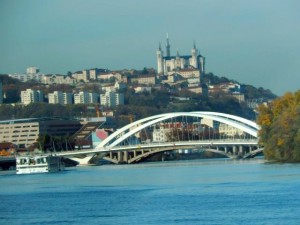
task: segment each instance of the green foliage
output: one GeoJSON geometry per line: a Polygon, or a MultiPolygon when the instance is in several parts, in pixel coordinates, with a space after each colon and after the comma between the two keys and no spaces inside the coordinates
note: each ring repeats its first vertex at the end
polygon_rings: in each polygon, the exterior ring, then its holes
{"type": "Polygon", "coordinates": [[[276,98],[276,94],[275,96],[271,91],[267,89],[267,90],[261,87],[260,88],[256,88],[250,85],[243,85],[243,89],[245,93],[245,97],[248,99],[257,99],[261,98],[268,99],[272,99],[276,98]]]}
{"type": "MultiPolygon", "coordinates": [[[[14,106],[6,104],[2,104],[0,107],[0,120],[27,118],[53,117],[72,118],[78,118],[83,116],[87,116],[87,110],[85,105],[69,105],[65,106],[58,104],[37,103],[33,103],[25,106],[23,105],[16,105],[14,106]]],[[[94,117],[96,112],[92,112],[94,117]]]]}
{"type": "Polygon", "coordinates": [[[203,78],[203,82],[207,84],[218,84],[225,83],[229,82],[234,80],[229,80],[228,78],[224,77],[219,77],[215,75],[212,73],[207,73],[209,74],[204,74],[202,80],[203,78]]]}
{"type": "Polygon", "coordinates": [[[291,93],[287,93],[283,96],[275,100],[269,105],[261,105],[259,108],[259,115],[257,121],[261,127],[260,134],[260,142],[264,147],[264,151],[265,157],[269,160],[273,160],[285,162],[300,162],[300,90],[293,94],[291,93]]]}
{"type": "Polygon", "coordinates": [[[14,84],[18,84],[22,82],[18,81],[20,80],[14,79],[10,77],[6,74],[0,74],[0,82],[4,85],[14,84]]]}
{"type": "Polygon", "coordinates": [[[134,94],[134,92],[130,91],[130,90],[125,93],[125,103],[130,105],[131,106],[150,106],[158,109],[166,107],[168,105],[170,97],[170,95],[167,91],[161,90],[156,90],[154,89],[151,94],[147,92],[137,93],[139,94],[134,94]]]}
{"type": "MultiPolygon", "coordinates": [[[[244,84],[240,86],[242,86],[243,92],[245,95],[246,99],[260,99],[258,98],[267,99],[273,99],[277,97],[277,96],[273,94],[270,90],[262,88],[262,87],[257,88],[251,85],[246,85],[244,84]]],[[[202,79],[203,81],[203,83],[208,84],[214,85],[219,84],[231,82],[238,83],[237,81],[229,79],[225,77],[219,77],[217,76],[212,73],[207,73],[209,74],[204,74],[202,79]]]]}

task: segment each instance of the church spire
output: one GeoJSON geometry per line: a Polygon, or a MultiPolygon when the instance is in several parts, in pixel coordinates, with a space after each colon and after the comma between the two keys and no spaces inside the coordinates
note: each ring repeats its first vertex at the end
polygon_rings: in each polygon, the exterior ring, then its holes
{"type": "Polygon", "coordinates": [[[166,45],[166,56],[169,57],[170,57],[170,46],[168,33],[167,32],[166,45]]]}
{"type": "Polygon", "coordinates": [[[193,48],[196,49],[196,44],[194,40],[193,43],[193,48]]]}
{"type": "Polygon", "coordinates": [[[192,55],[191,62],[191,66],[192,66],[197,69],[199,68],[198,51],[196,47],[195,41],[193,41],[193,47],[191,51],[191,57],[192,55]]]}
{"type": "Polygon", "coordinates": [[[161,51],[161,42],[159,42],[159,46],[158,50],[161,51]]]}

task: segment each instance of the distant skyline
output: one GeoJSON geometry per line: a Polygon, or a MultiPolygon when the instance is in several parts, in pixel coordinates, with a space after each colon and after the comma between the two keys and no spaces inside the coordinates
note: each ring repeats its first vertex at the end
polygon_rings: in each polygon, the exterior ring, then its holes
{"type": "Polygon", "coordinates": [[[235,80],[241,83],[269,89],[277,95],[281,95],[288,91],[295,91],[300,89],[300,40],[300,1],[296,0],[195,0],[182,1],[174,0],[153,0],[149,1],[131,0],[42,0],[28,0],[24,1],[12,0],[0,0],[0,73],[20,73],[25,72],[28,66],[38,66],[42,73],[58,73],[65,74],[69,71],[73,71],[92,68],[107,68],[112,70],[123,69],[141,69],[145,67],[152,67],[156,69],[156,51],[160,41],[164,47],[166,35],[168,32],[171,46],[171,54],[175,55],[178,48],[180,54],[190,54],[194,40],[202,55],[206,57],[206,71],[235,80]]]}

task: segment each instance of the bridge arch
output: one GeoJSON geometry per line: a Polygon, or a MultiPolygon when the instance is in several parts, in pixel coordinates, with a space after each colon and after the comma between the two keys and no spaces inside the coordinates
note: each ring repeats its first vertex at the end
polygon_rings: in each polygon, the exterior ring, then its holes
{"type": "Polygon", "coordinates": [[[224,113],[200,111],[194,112],[178,112],[156,115],[141,119],[127,125],[119,129],[105,139],[95,149],[87,149],[71,152],[61,152],[59,155],[71,157],[79,155],[97,155],[101,154],[114,163],[129,163],[134,162],[158,152],[180,149],[197,149],[202,148],[210,152],[218,153],[230,158],[234,158],[238,157],[249,158],[253,157],[263,151],[258,145],[258,131],[260,128],[255,122],[236,116],[224,113]],[[136,136],[139,132],[142,133],[143,129],[150,132],[169,123],[180,123],[182,134],[185,127],[187,132],[190,132],[190,135],[194,135],[194,139],[189,136],[187,140],[182,135],[182,138],[174,139],[175,135],[173,134],[172,138],[161,142],[157,141],[152,141],[152,137],[146,141],[141,138],[134,144],[130,141],[131,137],[136,136]],[[222,137],[219,135],[207,137],[199,132],[203,132],[201,120],[207,118],[214,121],[228,125],[243,131],[243,135],[229,139],[226,135],[222,137]],[[196,123],[196,130],[190,130],[189,125],[196,123]],[[141,153],[140,149],[144,150],[141,153]],[[122,160],[124,155],[125,160],[122,160]]]}
{"type": "Polygon", "coordinates": [[[145,128],[149,127],[160,122],[175,118],[184,116],[188,117],[207,118],[218,122],[223,123],[241,130],[257,139],[258,135],[257,134],[259,127],[255,122],[236,116],[228,114],[223,113],[211,112],[199,112],[182,112],[168,113],[152,116],[136,121],[125,126],[115,132],[99,144],[96,148],[96,150],[103,151],[107,151],[113,148],[131,136],[139,132],[145,128]]]}

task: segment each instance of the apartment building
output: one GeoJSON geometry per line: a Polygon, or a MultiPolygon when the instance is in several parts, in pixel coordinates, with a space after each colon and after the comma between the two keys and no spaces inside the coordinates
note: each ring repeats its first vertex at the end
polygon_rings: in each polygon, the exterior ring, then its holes
{"type": "Polygon", "coordinates": [[[27,89],[28,90],[21,91],[21,103],[25,105],[27,105],[31,103],[43,102],[44,98],[44,96],[43,91],[39,90],[27,89]]]}
{"type": "Polygon", "coordinates": [[[98,100],[99,94],[95,93],[88,92],[82,91],[78,93],[75,93],[74,96],[74,104],[85,104],[92,103],[96,103],[100,102],[98,100]]]}
{"type": "Polygon", "coordinates": [[[72,93],[67,93],[59,91],[54,91],[53,93],[49,93],[48,96],[48,100],[49,104],[60,104],[64,105],[68,104],[72,104],[72,97],[73,97],[72,93]]]}
{"type": "Polygon", "coordinates": [[[124,94],[120,93],[112,92],[114,91],[110,91],[103,94],[101,94],[100,97],[100,104],[103,106],[110,107],[114,107],[118,105],[123,105],[124,103],[124,94]]]}

